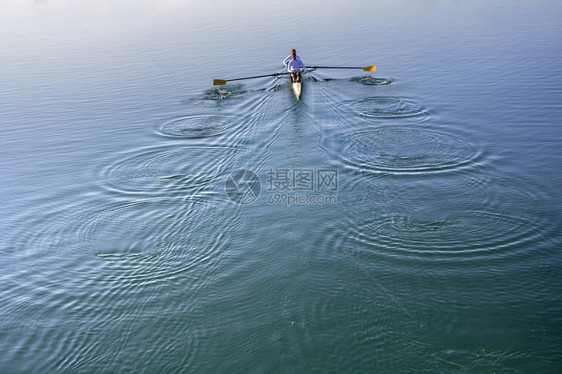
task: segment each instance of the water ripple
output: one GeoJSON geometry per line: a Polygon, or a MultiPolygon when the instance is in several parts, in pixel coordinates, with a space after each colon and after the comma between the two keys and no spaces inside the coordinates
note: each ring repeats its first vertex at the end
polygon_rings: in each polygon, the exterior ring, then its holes
{"type": "Polygon", "coordinates": [[[382,119],[411,117],[424,115],[426,114],[425,110],[414,102],[402,98],[392,97],[374,96],[376,97],[370,97],[360,100],[346,101],[342,104],[349,107],[359,114],[363,116],[382,119]]]}
{"type": "Polygon", "coordinates": [[[370,86],[372,85],[376,86],[383,85],[387,85],[391,84],[391,80],[386,78],[377,78],[373,76],[367,75],[363,75],[365,76],[356,76],[349,79],[353,82],[361,83],[361,84],[370,86]]]}
{"type": "Polygon", "coordinates": [[[459,137],[451,133],[447,133],[432,129],[408,125],[363,128],[349,134],[341,156],[347,164],[354,168],[376,172],[400,174],[443,172],[474,164],[483,152],[465,138],[459,137]]]}
{"type": "Polygon", "coordinates": [[[10,237],[11,249],[2,260],[11,270],[2,280],[0,290],[6,301],[3,306],[4,324],[21,332],[13,341],[14,348],[7,353],[10,358],[21,356],[23,346],[29,356],[49,357],[44,371],[93,365],[101,371],[114,361],[124,362],[129,359],[118,352],[108,352],[104,347],[118,336],[122,337],[132,333],[147,336],[135,342],[151,341],[166,348],[160,354],[179,355],[187,365],[198,348],[200,327],[198,323],[185,323],[185,316],[201,321],[204,317],[200,312],[201,303],[208,299],[204,289],[217,275],[221,261],[227,253],[228,236],[236,232],[240,217],[232,212],[232,205],[200,204],[179,204],[177,199],[124,200],[109,203],[101,201],[84,201],[80,204],[59,206],[42,215],[36,211],[20,215],[19,220],[26,223],[10,237]],[[166,329],[174,326],[175,335],[152,335],[145,327],[166,329]],[[179,352],[177,347],[180,337],[182,350],[189,346],[189,352],[179,352]],[[213,221],[213,235],[208,234],[209,221],[213,221]],[[100,361],[91,361],[92,354],[100,361]],[[58,328],[62,322],[66,329],[58,328]],[[34,266],[21,266],[30,263],[34,266]]]}
{"type": "Polygon", "coordinates": [[[106,189],[114,192],[160,196],[189,195],[198,196],[198,192],[202,191],[201,187],[215,180],[227,163],[236,153],[239,149],[238,147],[218,145],[212,145],[189,146],[172,144],[172,145],[151,146],[120,153],[118,158],[106,166],[101,172],[100,178],[106,189]]]}
{"type": "Polygon", "coordinates": [[[195,138],[210,137],[222,134],[230,127],[237,118],[235,117],[223,115],[190,115],[172,120],[163,124],[158,134],[168,137],[183,138],[195,138]]]}
{"type": "Polygon", "coordinates": [[[447,272],[452,270],[467,271],[462,265],[467,262],[499,261],[505,266],[499,266],[503,271],[520,266],[529,256],[529,251],[542,251],[556,245],[556,233],[560,224],[560,217],[556,210],[548,206],[549,196],[548,188],[532,182],[521,184],[522,180],[507,178],[490,164],[480,165],[446,174],[433,174],[407,175],[391,178],[379,177],[365,179],[371,175],[344,172],[341,178],[347,192],[347,198],[342,195],[340,208],[343,219],[325,227],[319,235],[320,241],[316,248],[339,248],[343,251],[368,259],[368,263],[394,263],[398,268],[428,266],[434,271],[447,272]],[[536,216],[530,206],[541,207],[541,216],[536,216]],[[517,182],[526,188],[513,189],[517,182]]]}
{"type": "Polygon", "coordinates": [[[230,99],[239,98],[247,92],[244,88],[244,85],[240,84],[229,84],[229,85],[217,87],[212,88],[206,91],[204,98],[207,100],[226,100],[230,99]]]}
{"type": "Polygon", "coordinates": [[[401,258],[414,258],[419,261],[431,261],[437,256],[443,259],[453,259],[457,262],[477,259],[483,257],[489,259],[513,255],[514,250],[519,251],[524,249],[528,243],[537,242],[544,228],[543,223],[532,221],[523,216],[513,215],[490,211],[467,210],[445,219],[433,220],[416,219],[410,216],[397,214],[383,214],[350,227],[352,241],[368,245],[373,250],[384,256],[397,256],[401,258]]]}

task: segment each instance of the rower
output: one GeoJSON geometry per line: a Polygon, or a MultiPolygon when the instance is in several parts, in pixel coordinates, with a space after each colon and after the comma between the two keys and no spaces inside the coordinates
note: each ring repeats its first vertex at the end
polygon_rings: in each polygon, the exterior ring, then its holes
{"type": "Polygon", "coordinates": [[[305,64],[303,62],[297,54],[295,49],[291,49],[291,53],[283,62],[284,66],[289,70],[287,71],[291,73],[291,78],[292,82],[301,82],[302,79],[301,72],[304,72],[306,68],[305,64]]]}

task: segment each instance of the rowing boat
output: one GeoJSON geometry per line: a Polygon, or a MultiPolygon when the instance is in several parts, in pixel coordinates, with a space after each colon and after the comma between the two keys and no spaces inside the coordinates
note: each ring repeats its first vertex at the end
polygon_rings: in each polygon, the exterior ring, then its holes
{"type": "Polygon", "coordinates": [[[301,100],[300,99],[302,88],[302,80],[301,78],[301,82],[292,82],[291,84],[292,90],[297,100],[301,100]]]}
{"type": "MultiPolygon", "coordinates": [[[[224,80],[224,79],[213,79],[213,85],[224,85],[228,82],[267,77],[276,77],[282,75],[289,75],[293,72],[281,72],[277,73],[262,75],[247,77],[224,80]]],[[[364,71],[376,71],[376,65],[370,65],[372,66],[356,67],[345,67],[337,66],[339,67],[319,66],[306,66],[307,69],[315,70],[320,68],[331,69],[361,69],[364,71]]],[[[302,89],[302,76],[305,72],[301,73],[301,82],[291,82],[291,87],[294,94],[297,100],[300,100],[302,89]]]]}

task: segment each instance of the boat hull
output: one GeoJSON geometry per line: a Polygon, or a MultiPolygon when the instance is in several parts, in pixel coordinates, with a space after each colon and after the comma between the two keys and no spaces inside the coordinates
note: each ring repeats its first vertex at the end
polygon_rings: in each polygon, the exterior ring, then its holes
{"type": "Polygon", "coordinates": [[[302,88],[302,82],[292,82],[291,84],[292,90],[297,100],[301,100],[300,99],[302,88]]]}

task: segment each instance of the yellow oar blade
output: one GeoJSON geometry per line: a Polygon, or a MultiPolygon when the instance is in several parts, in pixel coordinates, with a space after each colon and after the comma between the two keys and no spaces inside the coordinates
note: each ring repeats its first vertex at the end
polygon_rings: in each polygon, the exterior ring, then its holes
{"type": "Polygon", "coordinates": [[[367,66],[363,67],[363,71],[375,71],[376,69],[376,65],[371,65],[373,66],[367,66]]]}
{"type": "Polygon", "coordinates": [[[224,85],[228,82],[226,80],[216,79],[213,80],[213,85],[224,85]]]}

